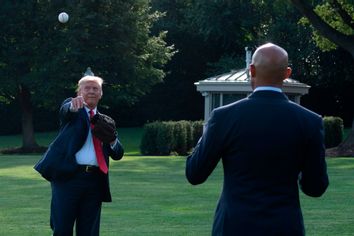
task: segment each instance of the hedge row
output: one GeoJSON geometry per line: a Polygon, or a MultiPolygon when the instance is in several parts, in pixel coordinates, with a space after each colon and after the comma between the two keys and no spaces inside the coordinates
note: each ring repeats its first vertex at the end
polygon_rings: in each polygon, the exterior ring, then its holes
{"type": "MultiPolygon", "coordinates": [[[[140,146],[140,150],[143,155],[169,155],[172,153],[180,155],[187,155],[196,144],[203,132],[203,121],[187,121],[184,120],[180,121],[158,121],[146,124],[144,127],[143,135],[140,146]]],[[[329,148],[337,146],[342,141],[344,128],[342,119],[338,117],[334,117],[324,117],[325,147],[329,148]]]]}
{"type": "Polygon", "coordinates": [[[196,144],[202,134],[203,130],[203,121],[187,121],[183,120],[181,121],[158,121],[146,124],[144,127],[143,135],[140,146],[140,150],[143,155],[170,155],[171,153],[175,153],[178,155],[187,155],[196,144]]]}
{"type": "Polygon", "coordinates": [[[342,118],[330,116],[328,117],[324,117],[323,119],[324,123],[325,141],[325,147],[328,148],[334,147],[341,143],[341,142],[343,138],[343,131],[344,127],[342,118]]]}

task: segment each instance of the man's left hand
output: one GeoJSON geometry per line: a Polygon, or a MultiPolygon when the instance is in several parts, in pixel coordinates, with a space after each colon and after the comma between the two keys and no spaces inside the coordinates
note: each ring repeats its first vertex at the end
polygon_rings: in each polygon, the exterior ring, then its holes
{"type": "Polygon", "coordinates": [[[115,121],[110,117],[106,115],[100,114],[96,114],[95,116],[91,118],[91,122],[94,126],[92,130],[92,134],[102,141],[104,143],[113,143],[116,139],[116,130],[115,121]]]}

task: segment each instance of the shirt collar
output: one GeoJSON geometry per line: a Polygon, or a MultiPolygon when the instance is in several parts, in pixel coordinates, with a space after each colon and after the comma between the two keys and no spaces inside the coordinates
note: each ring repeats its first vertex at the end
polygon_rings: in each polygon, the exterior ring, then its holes
{"type": "Polygon", "coordinates": [[[255,88],[253,92],[262,91],[273,91],[282,93],[282,90],[280,88],[271,86],[258,86],[260,87],[255,88]]]}
{"type": "MultiPolygon", "coordinates": [[[[84,108],[85,108],[87,114],[90,115],[89,113],[91,109],[89,109],[89,108],[85,106],[84,108]]],[[[95,115],[97,111],[97,107],[93,109],[92,108],[94,115],[95,115]]]]}

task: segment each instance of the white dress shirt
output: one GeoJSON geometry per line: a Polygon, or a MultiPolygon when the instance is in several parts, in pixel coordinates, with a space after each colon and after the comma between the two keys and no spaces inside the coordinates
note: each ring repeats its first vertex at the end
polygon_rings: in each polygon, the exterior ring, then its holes
{"type": "MultiPolygon", "coordinates": [[[[93,143],[91,128],[88,134],[88,135],[84,144],[80,150],[75,154],[76,160],[79,165],[87,165],[98,166],[96,155],[93,143]]],[[[113,144],[110,145],[113,150],[119,140],[116,139],[113,144]]],[[[90,120],[90,109],[86,107],[84,107],[89,118],[90,120]]],[[[70,105],[70,111],[73,112],[78,112],[72,109],[72,102],[70,105]]],[[[97,111],[97,107],[93,109],[93,114],[95,115],[97,111]]]]}
{"type": "MultiPolygon", "coordinates": [[[[92,138],[92,134],[91,129],[90,130],[88,133],[88,135],[84,144],[80,150],[75,154],[76,160],[79,165],[87,165],[98,166],[94,147],[92,138]]],[[[86,111],[86,114],[90,117],[89,111],[91,110],[86,107],[84,107],[86,111]]],[[[93,109],[93,113],[96,114],[97,108],[93,109]]]]}

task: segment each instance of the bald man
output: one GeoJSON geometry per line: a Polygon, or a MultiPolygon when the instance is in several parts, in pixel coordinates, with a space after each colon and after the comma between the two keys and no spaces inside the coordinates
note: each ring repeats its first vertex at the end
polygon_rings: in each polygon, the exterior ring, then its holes
{"type": "Polygon", "coordinates": [[[203,183],[212,172],[221,158],[224,172],[224,182],[222,191],[215,214],[212,235],[271,236],[279,235],[294,236],[305,235],[303,220],[299,199],[299,186],[306,195],[313,197],[319,197],[324,193],[329,183],[326,168],[322,117],[290,101],[282,92],[283,80],[290,76],[291,70],[288,66],[288,55],[284,49],[271,43],[260,46],[254,53],[250,67],[251,79],[251,84],[254,91],[249,97],[231,104],[215,109],[205,127],[204,133],[186,163],[186,176],[189,182],[194,185],[203,183]]]}

